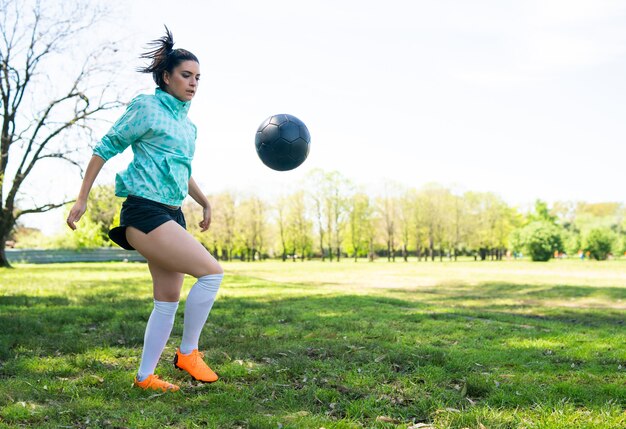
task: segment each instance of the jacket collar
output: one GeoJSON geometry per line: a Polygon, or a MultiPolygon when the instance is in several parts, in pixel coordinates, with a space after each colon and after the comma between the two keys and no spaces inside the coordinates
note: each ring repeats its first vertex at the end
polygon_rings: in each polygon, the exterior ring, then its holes
{"type": "Polygon", "coordinates": [[[175,97],[164,91],[159,88],[156,88],[155,95],[160,101],[165,106],[173,113],[176,118],[181,119],[185,118],[190,107],[191,101],[184,102],[179,100],[175,97]]]}

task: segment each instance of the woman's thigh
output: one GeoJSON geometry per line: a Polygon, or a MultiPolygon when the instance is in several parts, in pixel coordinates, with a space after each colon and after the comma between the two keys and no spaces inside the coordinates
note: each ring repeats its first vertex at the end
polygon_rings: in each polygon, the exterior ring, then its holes
{"type": "Polygon", "coordinates": [[[187,231],[174,221],[168,221],[146,234],[135,228],[131,227],[126,227],[126,237],[130,244],[141,254],[146,258],[148,262],[168,271],[188,274],[197,278],[205,275],[222,273],[223,271],[216,259],[194,238],[187,231]]]}

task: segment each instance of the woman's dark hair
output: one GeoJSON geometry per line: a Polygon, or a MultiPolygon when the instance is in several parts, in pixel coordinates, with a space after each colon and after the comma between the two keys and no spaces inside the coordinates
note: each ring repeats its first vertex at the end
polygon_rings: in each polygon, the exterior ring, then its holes
{"type": "Polygon", "coordinates": [[[152,73],[154,81],[160,88],[164,90],[166,85],[163,79],[163,75],[166,70],[170,74],[178,65],[184,61],[191,60],[199,63],[197,57],[192,53],[184,49],[173,49],[174,43],[172,34],[165,25],[166,35],[158,39],[151,41],[148,46],[153,49],[141,55],[140,58],[152,60],[151,64],[144,68],[139,68],[138,71],[144,73],[152,73]]]}

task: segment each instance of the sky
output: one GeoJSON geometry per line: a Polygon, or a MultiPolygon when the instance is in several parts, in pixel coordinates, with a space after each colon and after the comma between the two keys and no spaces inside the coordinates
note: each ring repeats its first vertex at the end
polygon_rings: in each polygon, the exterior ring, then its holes
{"type": "MultiPolygon", "coordinates": [[[[204,1],[120,0],[112,2],[114,14],[103,30],[90,32],[88,41],[100,43],[123,38],[130,72],[123,83],[130,95],[154,92],[152,77],[133,72],[148,41],[162,36],[164,23],[171,29],[177,47],[191,50],[200,60],[202,79],[189,116],[199,129],[192,175],[206,194],[228,190],[270,196],[298,187],[312,168],[335,171],[373,191],[389,180],[416,189],[432,181],[462,191],[495,192],[511,205],[527,206],[537,199],[548,201],[625,202],[626,72],[626,2],[597,0],[388,1],[350,0],[303,2],[276,0],[204,1]],[[312,138],[309,158],[298,169],[288,172],[273,172],[260,162],[253,147],[256,128],[268,116],[279,113],[289,113],[306,122],[312,138]]],[[[27,192],[75,196],[81,183],[77,171],[69,169],[53,173],[59,177],[52,187],[39,172],[27,192]]],[[[24,223],[52,233],[63,227],[63,213],[59,209],[49,214],[23,217],[24,223]]],[[[129,152],[107,163],[96,183],[109,185],[130,160],[129,152]]]]}

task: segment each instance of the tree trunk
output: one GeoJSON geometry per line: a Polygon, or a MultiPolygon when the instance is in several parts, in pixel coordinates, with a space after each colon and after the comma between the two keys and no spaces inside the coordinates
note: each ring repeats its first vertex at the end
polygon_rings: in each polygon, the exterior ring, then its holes
{"type": "Polygon", "coordinates": [[[432,236],[430,237],[429,238],[429,249],[430,253],[431,261],[434,261],[435,260],[434,247],[434,240],[432,236]]]}
{"type": "MultiPolygon", "coordinates": [[[[15,220],[11,214],[10,219],[6,219],[0,218],[0,267],[11,268],[11,265],[8,260],[6,254],[6,243],[10,233],[15,223],[15,220]]],[[[11,213],[5,209],[0,214],[3,217],[11,213]]]]}
{"type": "Polygon", "coordinates": [[[5,249],[7,238],[4,234],[0,233],[0,268],[12,268],[7,258],[6,253],[6,249],[5,249]]]}

